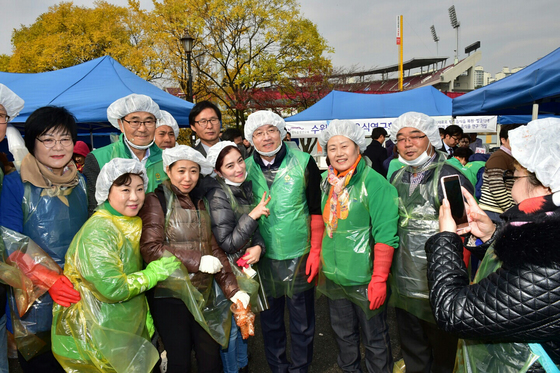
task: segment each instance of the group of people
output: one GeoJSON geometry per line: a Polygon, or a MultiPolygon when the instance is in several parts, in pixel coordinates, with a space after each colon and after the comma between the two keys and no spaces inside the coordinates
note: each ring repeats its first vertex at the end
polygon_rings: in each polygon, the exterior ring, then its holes
{"type": "MultiPolygon", "coordinates": [[[[86,154],[82,175],[75,166],[76,121],[72,114],[60,107],[38,108],[24,124],[27,153],[18,170],[5,175],[0,196],[1,261],[2,301],[8,292],[10,323],[17,344],[20,363],[25,372],[151,372],[161,357],[151,340],[157,331],[167,354],[167,372],[189,372],[193,349],[200,372],[248,372],[247,337],[254,334],[254,313],[259,313],[267,363],[272,372],[308,372],[313,356],[315,291],[328,297],[330,320],[338,348],[338,364],[344,372],[361,372],[361,342],[364,346],[367,372],[392,372],[394,363],[387,322],[387,306],[395,306],[402,354],[407,372],[536,372],[560,362],[557,334],[559,313],[555,312],[560,286],[559,260],[554,248],[560,189],[558,137],[560,120],[537,120],[511,131],[506,141],[516,171],[502,174],[504,184],[507,180],[514,205],[493,222],[473,198],[474,186],[459,168],[450,163],[434,120],[422,113],[404,113],[389,127],[402,167],[385,177],[371,166],[362,129],[350,121],[333,120],[319,135],[319,144],[327,157],[328,169],[321,174],[312,156],[282,142],[286,135],[285,121],[275,113],[260,110],[248,116],[243,134],[254,150],[248,157],[241,142],[220,140],[221,112],[208,100],[195,104],[188,119],[200,142],[194,148],[176,144],[177,123],[148,96],[133,94],[115,101],[107,110],[108,121],[122,132],[118,141],[86,154]],[[458,233],[440,179],[456,174],[462,183],[470,225],[458,233]],[[470,253],[483,261],[471,285],[468,268],[470,253]],[[289,314],[291,352],[287,358],[286,306],[289,314]]],[[[7,88],[0,85],[0,134],[23,107],[23,101],[7,88]]],[[[0,353],[5,354],[4,335],[4,314],[0,320],[0,353]]]]}

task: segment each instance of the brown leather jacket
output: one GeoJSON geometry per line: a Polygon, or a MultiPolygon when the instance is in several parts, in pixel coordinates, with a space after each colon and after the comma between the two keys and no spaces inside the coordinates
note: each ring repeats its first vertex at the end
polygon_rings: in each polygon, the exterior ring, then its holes
{"type": "MultiPolygon", "coordinates": [[[[198,271],[201,255],[212,255],[218,258],[223,266],[221,271],[213,275],[226,297],[231,298],[239,289],[237,282],[225,253],[218,245],[211,231],[206,233],[204,228],[200,229],[182,221],[170,222],[170,226],[178,228],[168,227],[166,232],[164,212],[158,194],[162,197],[164,186],[160,185],[155,191],[146,195],[144,204],[138,215],[142,220],[143,226],[140,244],[140,250],[145,262],[149,263],[160,258],[165,250],[175,255],[183,264],[191,275],[191,281],[200,291],[200,286],[205,287],[209,285],[209,279],[213,276],[198,271]],[[209,237],[209,243],[206,245],[201,235],[209,237]],[[184,239],[175,240],[173,236],[180,236],[184,239]],[[166,234],[172,236],[166,238],[166,234]]],[[[196,207],[188,194],[183,194],[167,181],[166,186],[172,190],[183,209],[194,211],[198,210],[205,211],[204,203],[200,200],[196,207]]]]}

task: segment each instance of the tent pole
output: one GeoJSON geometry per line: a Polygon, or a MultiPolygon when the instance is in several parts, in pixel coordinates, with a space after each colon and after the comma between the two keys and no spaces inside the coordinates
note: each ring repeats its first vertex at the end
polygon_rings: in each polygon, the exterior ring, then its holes
{"type": "Polygon", "coordinates": [[[534,120],[538,119],[539,105],[537,101],[535,101],[533,102],[532,115],[532,120],[534,120]]]}
{"type": "Polygon", "coordinates": [[[92,128],[90,126],[90,140],[92,148],[92,149],[96,149],[94,148],[93,139],[94,139],[93,134],[92,128]]]}

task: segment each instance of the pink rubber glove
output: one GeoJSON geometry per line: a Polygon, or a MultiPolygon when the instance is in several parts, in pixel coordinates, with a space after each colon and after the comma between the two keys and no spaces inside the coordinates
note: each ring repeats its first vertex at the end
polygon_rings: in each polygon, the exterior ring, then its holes
{"type": "Polygon", "coordinates": [[[249,268],[249,264],[248,264],[246,259],[243,258],[246,256],[242,256],[244,257],[239,258],[236,263],[239,267],[244,268],[249,268]]]}
{"type": "Polygon", "coordinates": [[[394,250],[394,248],[388,245],[381,243],[376,243],[374,247],[374,258],[372,278],[368,286],[368,299],[370,303],[370,309],[373,310],[382,306],[386,299],[386,283],[391,267],[394,250]]]}
{"type": "Polygon", "coordinates": [[[81,298],[80,293],[73,288],[73,285],[67,277],[63,275],[60,275],[59,279],[52,285],[48,291],[54,301],[60,305],[64,307],[70,307],[71,303],[75,303],[79,302],[81,298]]]}
{"type": "Polygon", "coordinates": [[[308,275],[308,283],[311,283],[313,279],[317,274],[319,270],[321,262],[321,258],[320,257],[324,230],[325,228],[322,216],[320,215],[311,215],[311,247],[310,252],[307,259],[306,266],[306,275],[308,275]]]}

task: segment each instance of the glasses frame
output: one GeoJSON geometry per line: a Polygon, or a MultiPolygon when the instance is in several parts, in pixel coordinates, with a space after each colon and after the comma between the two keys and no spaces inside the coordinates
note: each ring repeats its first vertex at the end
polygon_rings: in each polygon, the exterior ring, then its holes
{"type": "Polygon", "coordinates": [[[396,141],[396,143],[406,143],[405,140],[407,140],[411,142],[411,143],[415,143],[426,137],[428,135],[423,135],[421,136],[413,136],[397,138],[396,141]]]}
{"type": "Polygon", "coordinates": [[[503,178],[503,182],[505,183],[509,180],[514,180],[514,183],[517,179],[529,177],[529,175],[519,176],[514,176],[512,172],[509,170],[505,170],[502,177],[503,178]]]}
{"type": "Polygon", "coordinates": [[[0,114],[0,124],[7,124],[9,121],[11,117],[8,115],[0,114]],[[5,122],[2,122],[2,117],[5,117],[5,122]]]}
{"type": "Polygon", "coordinates": [[[212,125],[215,125],[219,123],[220,121],[221,120],[217,117],[213,117],[209,119],[202,119],[198,121],[194,121],[195,124],[199,124],[203,126],[207,126],[209,121],[212,125]]]}
{"type": "Polygon", "coordinates": [[[131,121],[124,119],[126,118],[121,118],[122,121],[127,122],[129,126],[133,129],[137,129],[141,127],[141,125],[144,125],[146,128],[151,129],[156,127],[157,121],[156,119],[150,120],[151,121],[153,121],[153,125],[148,125],[147,123],[148,121],[141,121],[135,120],[131,121]],[[138,125],[131,124],[134,122],[138,122],[138,125]]]}
{"type": "Polygon", "coordinates": [[[268,130],[260,132],[254,132],[252,136],[254,138],[259,139],[263,137],[264,137],[265,134],[268,134],[268,136],[272,136],[281,131],[276,127],[272,127],[274,128],[269,128],[268,130]]]}
{"type": "Polygon", "coordinates": [[[41,142],[46,149],[51,149],[55,147],[57,143],[61,143],[60,144],[63,148],[67,148],[74,144],[74,142],[72,138],[58,139],[60,140],[52,139],[47,139],[43,140],[38,138],[35,139],[40,142],[41,142]],[[52,141],[54,142],[52,146],[50,146],[50,147],[45,144],[46,141],[52,141]],[[62,142],[67,140],[71,141],[70,142],[70,144],[66,145],[62,142]]]}

